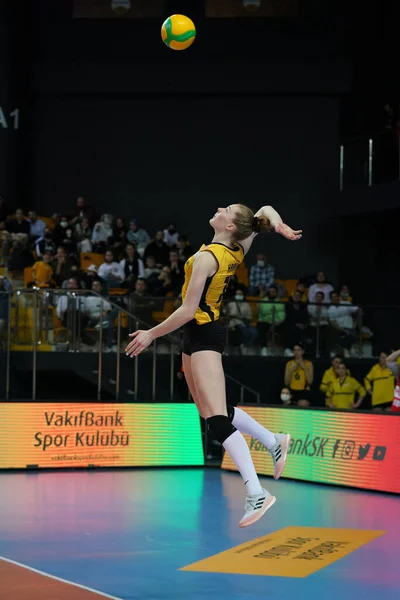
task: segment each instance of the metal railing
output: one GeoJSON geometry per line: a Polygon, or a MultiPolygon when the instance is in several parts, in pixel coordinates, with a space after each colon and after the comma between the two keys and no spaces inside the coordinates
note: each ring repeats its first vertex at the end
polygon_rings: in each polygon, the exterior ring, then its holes
{"type": "MultiPolygon", "coordinates": [[[[0,292],[0,301],[7,305],[7,333],[5,399],[9,400],[10,394],[11,351],[26,350],[32,353],[32,400],[36,400],[38,348],[41,352],[52,351],[67,351],[71,353],[79,353],[89,351],[83,340],[89,325],[98,334],[97,349],[97,399],[101,400],[103,388],[103,351],[104,333],[107,329],[107,344],[109,349],[110,337],[116,330],[115,361],[115,401],[120,399],[120,384],[122,344],[122,330],[135,331],[140,328],[149,329],[151,325],[129,310],[129,296],[111,297],[104,297],[92,291],[70,290],[46,290],[35,288],[0,292]],[[85,303],[87,297],[98,298],[101,306],[97,318],[88,319],[85,303]],[[110,322],[105,315],[107,311],[110,316],[110,322]]],[[[180,338],[175,335],[169,335],[154,341],[145,354],[152,354],[151,383],[151,401],[157,401],[157,385],[158,361],[161,354],[169,353],[169,398],[173,401],[175,390],[175,366],[176,358],[180,353],[180,338]]],[[[229,375],[225,375],[228,381],[239,388],[240,402],[244,401],[245,392],[249,393],[256,402],[260,404],[260,394],[229,375]]],[[[142,355],[134,360],[134,380],[133,395],[135,399],[139,399],[140,362],[142,355]]],[[[188,402],[192,398],[188,389],[188,402]]],[[[166,300],[157,298],[158,302],[166,300]]]]}

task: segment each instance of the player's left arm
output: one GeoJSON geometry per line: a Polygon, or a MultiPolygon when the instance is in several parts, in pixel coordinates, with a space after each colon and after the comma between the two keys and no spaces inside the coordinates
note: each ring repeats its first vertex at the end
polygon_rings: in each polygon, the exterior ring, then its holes
{"type": "MultiPolygon", "coordinates": [[[[299,240],[302,236],[302,230],[294,230],[286,224],[285,224],[277,211],[271,206],[264,206],[254,215],[262,221],[262,228],[266,227],[266,230],[274,230],[275,232],[280,234],[287,239],[293,241],[299,240]]],[[[257,234],[255,231],[249,237],[244,240],[241,240],[240,243],[244,249],[244,253],[247,254],[257,234]]]]}

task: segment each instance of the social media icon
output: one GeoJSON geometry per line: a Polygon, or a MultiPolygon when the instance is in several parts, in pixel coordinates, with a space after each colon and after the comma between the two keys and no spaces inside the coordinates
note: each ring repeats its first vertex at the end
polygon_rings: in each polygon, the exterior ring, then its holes
{"type": "Polygon", "coordinates": [[[358,460],[363,460],[368,454],[370,450],[371,446],[368,442],[365,446],[360,445],[358,451],[358,460]]]}
{"type": "Polygon", "coordinates": [[[374,450],[373,456],[373,460],[380,461],[384,461],[387,449],[387,448],[383,446],[376,446],[374,450]]]}
{"type": "Polygon", "coordinates": [[[352,440],[345,440],[342,448],[341,455],[342,460],[351,460],[354,454],[355,450],[355,442],[352,440]]]}

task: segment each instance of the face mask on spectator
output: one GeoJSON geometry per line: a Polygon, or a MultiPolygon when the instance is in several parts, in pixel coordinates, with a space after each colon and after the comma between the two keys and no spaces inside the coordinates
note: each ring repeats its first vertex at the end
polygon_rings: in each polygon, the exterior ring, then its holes
{"type": "Polygon", "coordinates": [[[263,260],[257,260],[257,265],[260,267],[264,267],[265,265],[265,261],[263,260]]]}
{"type": "Polygon", "coordinates": [[[286,393],[282,393],[281,395],[281,399],[283,402],[290,401],[290,395],[286,393]]]}
{"type": "Polygon", "coordinates": [[[60,223],[60,225],[64,228],[66,228],[68,225],[68,221],[64,220],[63,219],[60,223]]]}
{"type": "Polygon", "coordinates": [[[104,224],[108,226],[110,226],[112,224],[112,220],[110,218],[106,217],[105,219],[104,217],[104,224]]]}
{"type": "Polygon", "coordinates": [[[235,300],[238,301],[242,301],[244,300],[244,296],[241,294],[236,294],[235,296],[235,300]]]}

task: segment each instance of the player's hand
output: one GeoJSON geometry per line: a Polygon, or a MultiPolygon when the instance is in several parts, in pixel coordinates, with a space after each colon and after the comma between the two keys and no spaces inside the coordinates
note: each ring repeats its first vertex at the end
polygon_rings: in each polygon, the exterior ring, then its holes
{"type": "Polygon", "coordinates": [[[132,340],[125,349],[126,355],[132,358],[139,355],[144,350],[152,343],[153,339],[151,332],[151,330],[139,330],[129,335],[132,340]]]}
{"type": "Polygon", "coordinates": [[[289,226],[284,223],[278,223],[275,228],[275,231],[280,234],[287,239],[291,241],[295,241],[301,239],[302,235],[302,230],[294,230],[289,226]]]}

